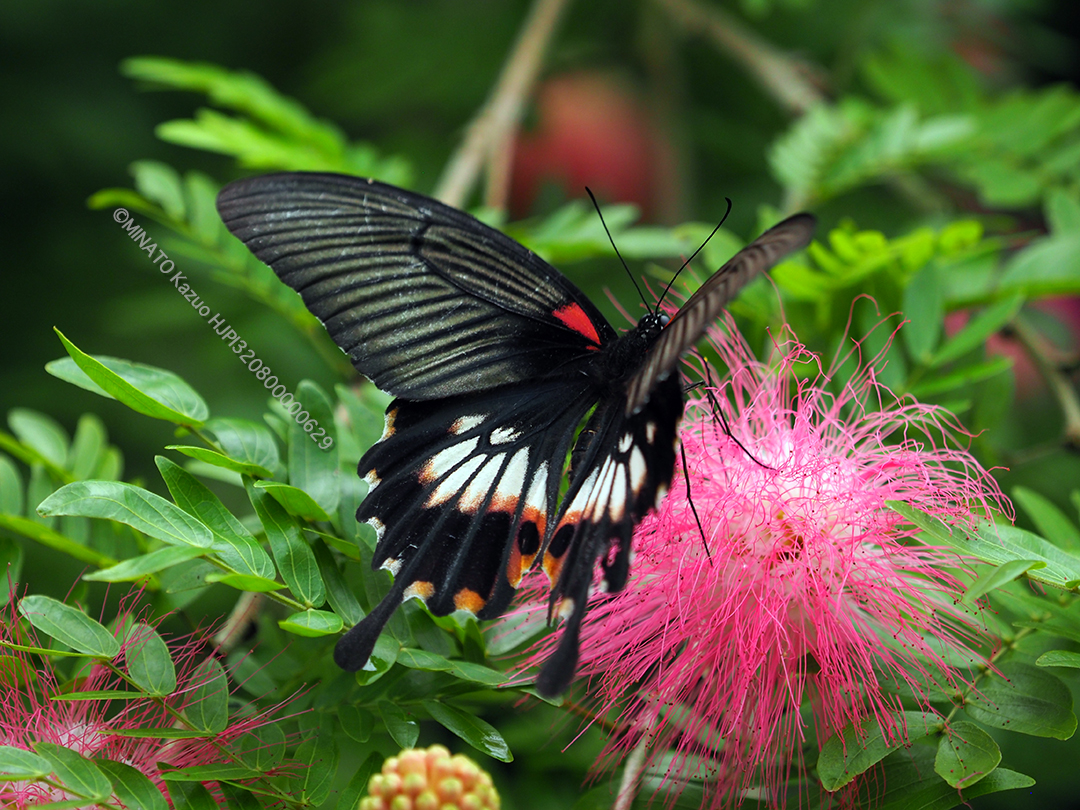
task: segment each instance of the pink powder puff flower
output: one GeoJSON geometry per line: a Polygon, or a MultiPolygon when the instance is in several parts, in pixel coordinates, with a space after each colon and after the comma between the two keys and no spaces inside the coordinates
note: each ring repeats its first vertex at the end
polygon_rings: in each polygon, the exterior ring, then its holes
{"type": "MultiPolygon", "coordinates": [[[[873,362],[840,387],[821,372],[818,358],[793,340],[776,347],[776,359],[768,366],[757,361],[731,325],[711,332],[712,345],[730,372],[722,386],[692,390],[680,432],[689,470],[690,502],[680,463],[672,493],[635,531],[633,574],[625,591],[597,600],[582,631],[579,674],[589,678],[588,692],[602,715],[619,719],[603,759],[612,760],[646,746],[650,772],[676,792],[691,779],[704,779],[706,806],[721,807],[747,795],[782,802],[812,722],[819,742],[842,727],[875,715],[887,735],[904,734],[894,716],[901,702],[881,681],[908,686],[920,704],[927,681],[945,689],[965,683],[952,655],[978,656],[967,649],[976,632],[956,605],[963,586],[950,572],[963,565],[954,552],[914,543],[914,532],[885,502],[896,499],[950,522],[966,524],[989,508],[1009,509],[996,484],[969,454],[950,440],[963,432],[944,409],[898,399],[876,379],[873,362]],[[815,381],[795,374],[817,368],[815,381]]],[[[542,661],[558,638],[547,636],[530,660],[542,661]]]]}
{"type": "MultiPolygon", "coordinates": [[[[273,722],[272,715],[280,706],[265,712],[240,715],[230,712],[222,729],[213,735],[184,739],[124,736],[123,732],[155,728],[187,728],[181,716],[203,700],[217,709],[197,708],[202,719],[221,709],[228,698],[228,684],[223,671],[206,657],[210,647],[201,635],[195,634],[169,646],[177,677],[177,686],[166,697],[119,700],[70,698],[74,695],[110,690],[137,691],[116,670],[125,671],[125,654],[144,642],[151,631],[147,625],[118,621],[117,637],[128,627],[120,655],[108,664],[84,659],[71,679],[57,671],[57,662],[68,660],[30,654],[18,646],[41,647],[35,632],[20,623],[13,601],[0,617],[0,639],[6,642],[0,672],[0,744],[32,752],[36,743],[53,743],[95,761],[110,760],[135,768],[159,789],[171,807],[171,800],[159,767],[180,768],[223,763],[242,764],[243,755],[259,747],[259,729],[273,722]],[[256,736],[241,740],[249,732],[256,736]]],[[[51,778],[0,781],[0,807],[16,810],[45,803],[78,799],[51,778]]],[[[216,783],[207,783],[211,795],[222,806],[226,803],[216,783]]],[[[98,803],[87,799],[86,808],[98,807],[98,803]]]]}

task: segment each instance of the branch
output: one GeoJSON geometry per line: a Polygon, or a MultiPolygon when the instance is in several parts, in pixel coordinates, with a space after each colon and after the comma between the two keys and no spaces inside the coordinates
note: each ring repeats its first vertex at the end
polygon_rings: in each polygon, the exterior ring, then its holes
{"type": "Polygon", "coordinates": [[[801,115],[814,105],[825,102],[826,98],[813,78],[821,73],[807,62],[794,59],[777,48],[717,6],[705,6],[697,0],[653,0],[656,4],[669,13],[674,20],[688,32],[706,34],[718,48],[744,67],[785,110],[794,115],[801,115]]]}
{"type": "Polygon", "coordinates": [[[1080,450],[1080,398],[1062,366],[1068,365],[1072,358],[1063,358],[1058,350],[1054,347],[1034,328],[1021,317],[1017,317],[1011,325],[1015,335],[1046,381],[1062,412],[1064,419],[1063,433],[1065,446],[1069,449],[1080,450]]]}
{"type": "Polygon", "coordinates": [[[450,206],[460,207],[464,204],[485,163],[492,162],[486,198],[486,204],[502,207],[505,201],[509,179],[508,165],[513,132],[521,119],[527,99],[536,81],[547,46],[553,36],[559,16],[570,0],[535,0],[516,43],[488,100],[469,126],[464,140],[450,160],[433,195],[450,206]]]}

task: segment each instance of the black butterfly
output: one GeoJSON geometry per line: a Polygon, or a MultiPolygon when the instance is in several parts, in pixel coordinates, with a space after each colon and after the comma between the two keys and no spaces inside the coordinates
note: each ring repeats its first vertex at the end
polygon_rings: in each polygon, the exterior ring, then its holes
{"type": "Polygon", "coordinates": [[[565,633],[537,679],[539,693],[556,696],[568,686],[577,664],[579,631],[598,559],[607,591],[619,591],[627,580],[632,529],[662,498],[672,480],[683,400],[677,365],[743,283],[811,240],[814,217],[796,214],[768,231],[719,269],[672,318],[652,312],[620,338],[594,305],[564,276],[526,248],[471,216],[427,197],[367,179],[329,174],[286,173],[235,181],[218,195],[217,206],[226,226],[297,292],[360,372],[396,398],[387,409],[384,436],[360,459],[359,472],[370,487],[356,517],[373,525],[379,537],[373,563],[394,573],[393,587],[384,600],[338,642],[334,657],[339,666],[352,672],[364,666],[385,623],[404,598],[421,597],[436,616],[464,609],[483,619],[497,616],[507,607],[525,571],[540,564],[552,583],[548,614],[566,618],[565,633]],[[569,454],[568,487],[559,497],[569,454]]]}

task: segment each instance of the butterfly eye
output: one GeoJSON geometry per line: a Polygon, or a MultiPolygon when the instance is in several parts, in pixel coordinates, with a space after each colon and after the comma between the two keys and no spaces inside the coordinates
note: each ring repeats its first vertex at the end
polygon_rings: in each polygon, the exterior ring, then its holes
{"type": "Polygon", "coordinates": [[[665,327],[670,322],[671,318],[667,313],[659,313],[658,318],[659,323],[661,327],[665,327]]]}

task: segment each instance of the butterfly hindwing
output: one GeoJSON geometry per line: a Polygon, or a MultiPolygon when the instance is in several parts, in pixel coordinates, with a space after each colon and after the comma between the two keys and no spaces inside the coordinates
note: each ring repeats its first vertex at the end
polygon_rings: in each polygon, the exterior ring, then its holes
{"type": "MultiPolygon", "coordinates": [[[[564,464],[577,428],[596,397],[583,376],[576,391],[565,382],[541,382],[435,401],[394,400],[388,409],[385,434],[361,459],[358,470],[370,487],[356,517],[374,526],[378,537],[373,565],[391,570],[396,580],[387,601],[395,605],[405,598],[421,598],[436,616],[463,609],[483,618],[500,614],[540,551],[556,509],[564,464]]],[[[347,635],[349,655],[335,654],[342,668],[354,670],[363,666],[389,613],[375,611],[347,635]]]]}
{"type": "Polygon", "coordinates": [[[622,590],[628,577],[632,534],[636,524],[658,504],[670,486],[675,464],[678,425],[683,409],[682,385],[676,375],[659,383],[648,403],[634,415],[625,415],[621,400],[601,404],[586,426],[572,459],[571,482],[543,558],[543,567],[552,582],[548,613],[565,619],[565,628],[556,651],[543,666],[537,684],[541,694],[560,694],[569,684],[577,664],[578,635],[593,581],[596,562],[600,560],[603,591],[611,593],[622,590]]]}
{"type": "Polygon", "coordinates": [[[590,354],[615,339],[615,332],[592,303],[555,269],[513,240],[462,212],[422,196],[373,181],[330,174],[287,173],[239,180],[220,192],[217,206],[226,225],[289,286],[296,289],[359,371],[385,391],[412,399],[433,399],[492,388],[555,373],[576,358],[590,354]]]}

